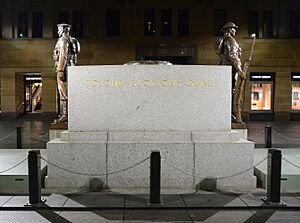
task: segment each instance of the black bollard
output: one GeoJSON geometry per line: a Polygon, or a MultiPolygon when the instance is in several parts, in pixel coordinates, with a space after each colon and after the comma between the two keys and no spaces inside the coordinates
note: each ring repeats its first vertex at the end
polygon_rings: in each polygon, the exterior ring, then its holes
{"type": "Polygon", "coordinates": [[[282,155],[280,150],[273,149],[269,149],[268,152],[268,157],[267,178],[267,197],[266,201],[267,203],[276,204],[280,204],[281,182],[281,161],[282,155]]]}
{"type": "Polygon", "coordinates": [[[28,165],[29,185],[29,205],[38,205],[42,203],[41,196],[41,168],[40,151],[38,150],[32,150],[34,151],[29,151],[28,156],[28,165]]]}
{"type": "Polygon", "coordinates": [[[270,125],[266,125],[265,128],[265,148],[272,148],[272,126],[270,125]]]}
{"type": "Polygon", "coordinates": [[[161,200],[160,195],[161,195],[160,191],[161,169],[161,159],[160,152],[158,151],[151,151],[150,164],[150,197],[149,201],[150,205],[154,204],[155,205],[159,205],[161,204],[161,200]]]}
{"type": "Polygon", "coordinates": [[[22,138],[23,134],[22,127],[17,127],[17,149],[22,149],[23,147],[22,138]]]}

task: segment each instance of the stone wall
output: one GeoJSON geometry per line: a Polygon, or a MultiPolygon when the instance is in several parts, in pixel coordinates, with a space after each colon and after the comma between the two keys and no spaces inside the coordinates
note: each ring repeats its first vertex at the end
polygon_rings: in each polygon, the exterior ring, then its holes
{"type": "MultiPolygon", "coordinates": [[[[214,43],[217,37],[213,35],[213,9],[225,9],[227,13],[227,19],[236,22],[239,26],[237,34],[237,39],[243,50],[243,61],[248,58],[251,47],[251,41],[248,37],[248,10],[257,10],[259,14],[259,20],[262,21],[262,10],[273,10],[274,38],[269,39],[257,38],[252,65],[247,72],[276,72],[275,99],[274,103],[275,117],[286,120],[290,110],[291,100],[291,90],[290,73],[300,71],[300,50],[299,39],[289,39],[289,12],[293,10],[300,10],[300,4],[296,0],[282,1],[239,1],[235,0],[223,1],[192,0],[187,2],[176,0],[162,2],[157,0],[153,1],[102,1],[101,5],[97,0],[79,1],[55,1],[29,0],[24,1],[18,0],[4,0],[0,2],[2,17],[3,37],[0,41],[0,51],[1,97],[1,106],[2,112],[17,112],[17,105],[20,99],[15,89],[20,87],[15,79],[17,72],[37,71],[42,73],[43,83],[43,105],[46,112],[56,112],[56,102],[55,75],[53,69],[52,51],[57,38],[52,36],[56,31],[55,23],[58,11],[66,10],[71,12],[82,9],[84,16],[84,37],[79,39],[82,46],[82,52],[79,57],[79,65],[116,64],[121,64],[136,59],[136,47],[142,45],[155,45],[162,50],[162,56],[170,54],[170,51],[166,51],[164,46],[172,45],[176,48],[183,46],[181,57],[185,55],[184,47],[188,45],[196,45],[196,64],[204,64],[213,65],[217,63],[217,57],[214,51],[214,43]],[[31,14],[35,11],[43,11],[43,39],[20,39],[12,38],[17,33],[17,13],[21,11],[27,11],[29,15],[29,37],[31,37],[32,23],[31,14]],[[105,10],[109,8],[120,8],[121,24],[120,37],[105,37],[105,10]],[[157,35],[150,37],[144,37],[143,8],[156,8],[156,19],[157,35]],[[173,9],[173,35],[169,37],[161,37],[160,32],[160,9],[173,9]],[[177,9],[189,9],[190,23],[190,35],[186,37],[177,37],[177,9]]],[[[245,106],[245,111],[248,112],[250,107],[250,92],[248,79],[246,91],[245,106]]],[[[260,37],[262,33],[262,22],[260,22],[260,37]]]]}

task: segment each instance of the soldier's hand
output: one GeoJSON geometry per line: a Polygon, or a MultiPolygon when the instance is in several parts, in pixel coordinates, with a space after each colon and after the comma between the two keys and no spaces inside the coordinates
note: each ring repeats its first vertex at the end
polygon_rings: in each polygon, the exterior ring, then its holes
{"type": "Polygon", "coordinates": [[[243,72],[242,76],[241,74],[241,79],[244,80],[248,79],[247,78],[245,73],[243,72]]]}
{"type": "Polygon", "coordinates": [[[65,82],[66,80],[65,76],[63,72],[58,72],[58,76],[61,81],[65,82]]]}
{"type": "Polygon", "coordinates": [[[246,80],[247,79],[246,75],[242,70],[240,73],[239,71],[239,75],[241,79],[242,80],[246,80]]]}

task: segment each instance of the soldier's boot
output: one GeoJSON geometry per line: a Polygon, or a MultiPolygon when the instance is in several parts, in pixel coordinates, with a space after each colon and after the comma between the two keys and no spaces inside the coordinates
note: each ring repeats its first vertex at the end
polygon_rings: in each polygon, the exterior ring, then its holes
{"type": "Polygon", "coordinates": [[[68,112],[67,101],[62,101],[63,115],[60,117],[59,121],[60,123],[67,122],[68,120],[68,112]]]}

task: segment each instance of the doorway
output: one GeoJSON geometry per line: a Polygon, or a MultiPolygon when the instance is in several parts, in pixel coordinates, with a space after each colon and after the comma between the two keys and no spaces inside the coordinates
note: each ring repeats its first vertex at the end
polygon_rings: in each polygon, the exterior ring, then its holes
{"type": "Polygon", "coordinates": [[[25,91],[25,112],[30,113],[38,113],[42,112],[42,80],[41,75],[26,75],[25,74],[24,79],[25,85],[24,83],[25,91]]]}

